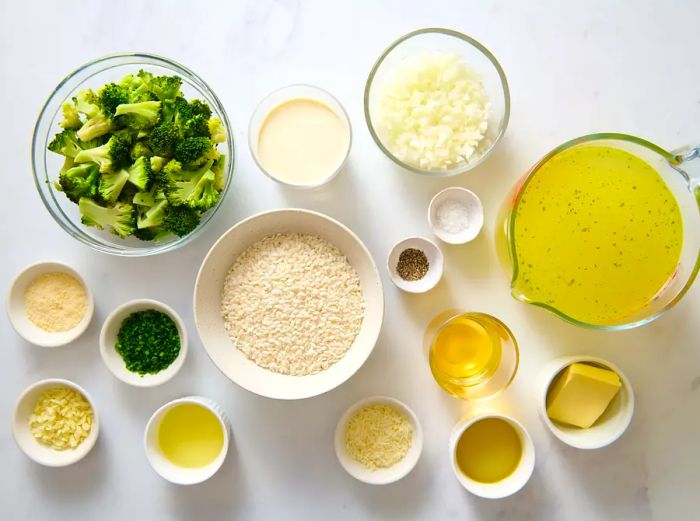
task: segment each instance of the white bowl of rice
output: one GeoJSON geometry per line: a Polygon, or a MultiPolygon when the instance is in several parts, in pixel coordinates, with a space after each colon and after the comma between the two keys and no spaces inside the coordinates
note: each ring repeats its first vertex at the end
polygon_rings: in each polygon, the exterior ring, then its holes
{"type": "Polygon", "coordinates": [[[253,215],[232,227],[214,244],[200,267],[194,289],[194,318],[202,343],[213,362],[234,383],[258,395],[279,399],[300,399],[319,395],[341,385],[360,368],[372,352],[381,328],[384,304],[382,282],[372,256],[358,237],[344,225],[323,214],[301,209],[281,209],[253,215]]]}

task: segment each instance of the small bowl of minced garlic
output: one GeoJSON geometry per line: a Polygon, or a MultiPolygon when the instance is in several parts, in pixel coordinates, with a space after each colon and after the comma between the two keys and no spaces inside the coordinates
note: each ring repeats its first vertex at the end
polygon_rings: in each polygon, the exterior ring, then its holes
{"type": "Polygon", "coordinates": [[[374,396],[359,401],[346,410],[338,422],[335,433],[335,451],[341,466],[352,476],[358,480],[368,484],[379,485],[393,483],[405,477],[416,465],[422,452],[423,438],[421,426],[415,414],[408,406],[396,399],[384,396],[374,396]]]}
{"type": "Polygon", "coordinates": [[[68,380],[54,378],[39,381],[25,389],[18,399],[13,414],[12,428],[14,437],[19,447],[30,459],[42,465],[52,467],[63,467],[77,462],[85,457],[95,445],[99,431],[99,420],[93,400],[85,390],[75,383],[68,380]]]}
{"type": "Polygon", "coordinates": [[[60,262],[39,262],[29,266],[16,276],[10,288],[7,300],[7,311],[11,324],[18,334],[28,342],[43,347],[56,347],[65,345],[75,340],[87,329],[94,312],[94,300],[91,291],[81,276],[72,268],[60,262]]]}

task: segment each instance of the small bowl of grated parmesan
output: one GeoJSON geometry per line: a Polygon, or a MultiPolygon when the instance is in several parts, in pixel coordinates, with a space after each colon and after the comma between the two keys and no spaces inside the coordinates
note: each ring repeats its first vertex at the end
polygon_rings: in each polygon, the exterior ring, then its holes
{"type": "Polygon", "coordinates": [[[359,401],[346,410],[339,420],[335,432],[335,451],[340,464],[351,476],[365,483],[379,485],[392,483],[403,478],[415,467],[422,452],[423,439],[421,426],[415,414],[408,406],[396,399],[384,396],[374,396],[359,401]]]}
{"type": "Polygon", "coordinates": [[[99,420],[93,400],[85,390],[75,383],[64,379],[53,378],[39,381],[25,389],[18,399],[14,410],[12,427],[14,437],[19,447],[30,459],[42,465],[52,467],[63,467],[77,462],[85,457],[95,445],[99,431],[99,420]]]}
{"type": "Polygon", "coordinates": [[[18,334],[28,342],[43,347],[56,347],[65,345],[77,339],[87,328],[92,318],[94,310],[94,300],[91,291],[81,276],[71,266],[58,262],[39,262],[29,266],[16,276],[9,290],[6,307],[11,324],[18,334]]]}
{"type": "Polygon", "coordinates": [[[505,132],[510,115],[510,100],[508,83],[504,72],[494,55],[480,43],[467,35],[452,30],[440,28],[424,28],[407,34],[390,44],[371,69],[364,91],[364,112],[370,134],[382,152],[395,163],[409,171],[432,176],[448,176],[461,174],[475,167],[489,156],[505,132]]]}

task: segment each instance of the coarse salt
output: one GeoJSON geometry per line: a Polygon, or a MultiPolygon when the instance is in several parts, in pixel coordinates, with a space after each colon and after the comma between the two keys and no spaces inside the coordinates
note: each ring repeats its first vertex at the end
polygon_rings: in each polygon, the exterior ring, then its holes
{"type": "Polygon", "coordinates": [[[470,216],[468,208],[464,205],[457,201],[452,199],[446,199],[436,208],[436,225],[442,230],[448,233],[454,234],[461,233],[469,227],[470,216]]]}

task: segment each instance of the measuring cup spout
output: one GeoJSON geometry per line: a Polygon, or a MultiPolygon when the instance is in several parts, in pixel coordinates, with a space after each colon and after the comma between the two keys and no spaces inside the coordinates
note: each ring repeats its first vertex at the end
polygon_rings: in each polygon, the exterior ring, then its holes
{"type": "Polygon", "coordinates": [[[691,192],[693,193],[700,204],[700,146],[690,146],[678,150],[673,153],[673,158],[671,161],[671,166],[685,177],[691,192]]]}

